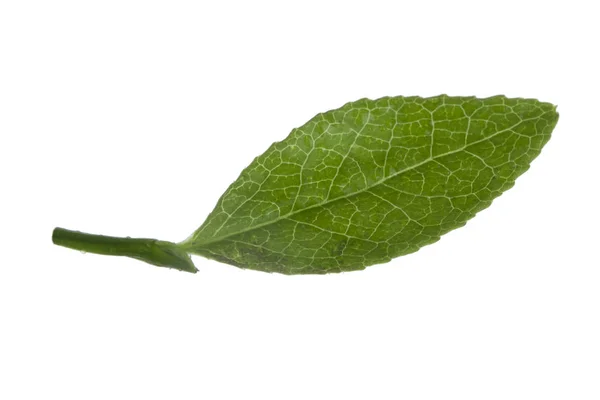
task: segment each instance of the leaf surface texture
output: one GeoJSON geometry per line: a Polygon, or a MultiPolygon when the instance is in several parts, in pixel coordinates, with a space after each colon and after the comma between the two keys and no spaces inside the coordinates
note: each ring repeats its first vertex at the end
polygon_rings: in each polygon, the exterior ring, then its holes
{"type": "Polygon", "coordinates": [[[498,96],[482,99],[441,95],[436,97],[388,97],[375,100],[362,99],[316,116],[255,159],[226,191],[201,227],[181,245],[185,250],[240,267],[289,274],[325,273],[357,270],[407,254],[436,241],[445,233],[463,225],[479,211],[489,206],[494,198],[513,186],[515,179],[526,170],[548,140],[558,118],[555,105],[531,99],[514,99],[498,96]]]}

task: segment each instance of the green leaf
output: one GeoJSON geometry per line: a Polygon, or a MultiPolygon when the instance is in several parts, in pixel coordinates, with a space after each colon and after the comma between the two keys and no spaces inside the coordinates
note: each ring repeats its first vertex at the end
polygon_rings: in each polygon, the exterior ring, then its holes
{"type": "Polygon", "coordinates": [[[52,236],[55,243],[66,247],[103,254],[128,256],[154,264],[191,272],[197,271],[186,254],[191,253],[244,268],[288,274],[314,274],[358,270],[413,252],[438,240],[441,235],[461,226],[514,184],[516,178],[526,171],[549,138],[558,118],[555,105],[531,99],[511,99],[501,96],[482,99],[441,95],[436,97],[387,97],[376,100],[364,99],[349,103],[338,109],[319,114],[254,160],[220,198],[215,208],[200,228],[184,242],[177,244],[149,239],[118,238],[84,234],[57,228],[52,236]]]}
{"type": "Polygon", "coordinates": [[[489,206],[491,201],[513,185],[516,178],[526,170],[548,140],[558,118],[555,106],[530,99],[511,99],[501,96],[482,99],[441,95],[437,97],[388,97],[375,100],[364,99],[349,103],[338,109],[319,114],[254,160],[227,190],[202,226],[181,245],[187,251],[243,268],[290,274],[324,273],[359,270],[415,251],[438,240],[443,234],[463,225],[479,211],[489,206]]]}

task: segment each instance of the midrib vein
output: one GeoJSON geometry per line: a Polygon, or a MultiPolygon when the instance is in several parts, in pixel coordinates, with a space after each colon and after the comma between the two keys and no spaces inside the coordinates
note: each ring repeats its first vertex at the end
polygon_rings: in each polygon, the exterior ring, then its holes
{"type": "Polygon", "coordinates": [[[195,247],[204,246],[217,242],[225,240],[229,238],[267,226],[289,218],[295,215],[339,201],[361,194],[395,177],[404,173],[415,169],[430,162],[443,157],[464,151],[471,146],[478,144],[491,139],[503,133],[511,131],[521,124],[531,121],[539,119],[548,112],[545,112],[538,116],[533,118],[524,119],[509,127],[501,130],[491,135],[466,145],[458,149],[432,157],[430,157],[418,163],[389,175],[375,182],[374,184],[352,193],[332,199],[329,199],[322,202],[300,210],[290,212],[273,220],[258,224],[242,230],[222,236],[213,238],[203,242],[197,242],[193,235],[179,244],[183,249],[193,252],[195,247]]]}

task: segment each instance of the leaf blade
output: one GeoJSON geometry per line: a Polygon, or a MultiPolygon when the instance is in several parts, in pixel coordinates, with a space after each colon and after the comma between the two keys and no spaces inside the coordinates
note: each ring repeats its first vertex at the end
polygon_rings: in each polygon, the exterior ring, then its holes
{"type": "Polygon", "coordinates": [[[513,184],[515,179],[525,171],[547,141],[558,117],[553,105],[529,99],[509,99],[501,95],[484,99],[442,96],[429,98],[397,97],[351,102],[338,109],[319,114],[254,160],[224,194],[203,225],[182,245],[188,251],[244,268],[286,273],[322,273],[355,270],[409,253],[438,240],[441,235],[462,225],[513,184]]]}

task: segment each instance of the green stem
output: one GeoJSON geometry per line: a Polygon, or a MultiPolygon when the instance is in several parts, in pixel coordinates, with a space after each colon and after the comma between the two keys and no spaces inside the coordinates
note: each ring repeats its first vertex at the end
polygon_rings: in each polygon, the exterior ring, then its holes
{"type": "Polygon", "coordinates": [[[198,272],[193,264],[189,255],[174,243],[152,239],[138,239],[106,236],[89,234],[60,228],[55,228],[53,232],[52,239],[54,244],[73,249],[91,253],[116,256],[124,256],[134,258],[161,267],[167,267],[193,273],[198,272]]]}

